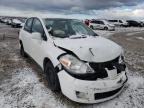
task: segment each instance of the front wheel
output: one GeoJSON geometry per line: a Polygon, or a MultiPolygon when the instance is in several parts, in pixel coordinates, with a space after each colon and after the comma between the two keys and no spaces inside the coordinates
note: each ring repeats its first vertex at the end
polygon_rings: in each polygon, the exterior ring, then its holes
{"type": "Polygon", "coordinates": [[[94,27],[92,26],[89,27],[94,30],[94,27]]]}
{"type": "Polygon", "coordinates": [[[60,90],[60,85],[59,81],[58,76],[55,69],[53,65],[49,60],[45,65],[44,72],[46,74],[46,78],[48,82],[48,86],[52,91],[56,91],[59,92],[60,90]]]}

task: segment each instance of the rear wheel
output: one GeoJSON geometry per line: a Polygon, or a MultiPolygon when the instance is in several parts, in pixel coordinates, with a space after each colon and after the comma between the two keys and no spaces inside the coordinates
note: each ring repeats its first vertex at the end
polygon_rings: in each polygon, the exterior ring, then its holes
{"type": "Polygon", "coordinates": [[[108,27],[104,27],[104,30],[108,30],[108,27]]]}
{"type": "Polygon", "coordinates": [[[60,85],[59,81],[58,76],[55,69],[53,65],[49,60],[45,65],[44,69],[45,75],[46,73],[46,78],[48,82],[48,86],[52,91],[56,91],[59,92],[60,90],[60,85]]]}
{"type": "Polygon", "coordinates": [[[24,50],[22,43],[20,45],[20,53],[22,57],[27,57],[27,55],[24,50]]]}

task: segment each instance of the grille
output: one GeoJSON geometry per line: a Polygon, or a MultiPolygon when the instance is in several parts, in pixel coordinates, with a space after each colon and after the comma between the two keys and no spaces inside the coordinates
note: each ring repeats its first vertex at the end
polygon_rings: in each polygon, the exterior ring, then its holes
{"type": "Polygon", "coordinates": [[[107,92],[101,93],[96,93],[94,94],[95,100],[106,98],[114,95],[120,91],[123,87],[123,86],[115,90],[107,92]]]}
{"type": "MultiPolygon", "coordinates": [[[[97,63],[89,63],[89,64],[94,71],[96,72],[97,78],[104,78],[108,77],[107,71],[104,69],[107,68],[110,70],[114,69],[114,67],[112,67],[116,65],[114,64],[118,64],[119,58],[118,56],[117,58],[116,58],[113,60],[107,62],[97,63]]],[[[118,73],[120,72],[119,70],[118,73]]]]}
{"type": "Polygon", "coordinates": [[[104,78],[107,78],[108,76],[108,74],[106,70],[104,69],[107,68],[110,70],[114,69],[113,65],[114,66],[115,66],[117,70],[117,73],[121,73],[121,71],[124,71],[126,67],[125,64],[120,64],[118,63],[119,59],[119,57],[118,57],[113,60],[107,62],[99,63],[89,63],[90,67],[96,72],[92,73],[89,73],[81,75],[83,74],[74,74],[69,72],[69,74],[76,78],[83,80],[88,80],[92,81],[93,80],[97,80],[97,78],[102,78],[100,79],[104,78]]]}

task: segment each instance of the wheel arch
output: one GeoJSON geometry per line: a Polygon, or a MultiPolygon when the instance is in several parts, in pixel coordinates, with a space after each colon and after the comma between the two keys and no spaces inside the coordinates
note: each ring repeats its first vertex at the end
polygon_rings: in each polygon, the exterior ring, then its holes
{"type": "Polygon", "coordinates": [[[51,62],[55,68],[59,63],[58,60],[54,60],[57,58],[53,58],[45,57],[43,60],[43,65],[42,69],[44,70],[45,66],[47,62],[51,62]]]}
{"type": "Polygon", "coordinates": [[[22,45],[22,41],[20,39],[19,41],[20,45],[22,45]]]}
{"type": "Polygon", "coordinates": [[[50,59],[47,57],[45,57],[43,61],[43,70],[45,67],[46,63],[50,61],[52,63],[50,59]]]}
{"type": "MultiPolygon", "coordinates": [[[[61,91],[61,87],[59,79],[57,72],[59,70],[55,70],[58,68],[54,67],[53,75],[54,75],[56,79],[51,79],[51,81],[55,81],[54,80],[57,82],[53,85],[55,86],[51,86],[52,88],[51,90],[58,92],[59,92],[61,91]],[[53,88],[53,87],[54,87],[55,88],[53,88]]],[[[44,67],[46,67],[48,62],[50,63],[49,66],[52,62],[53,67],[54,66],[52,61],[47,57],[45,57],[43,61],[43,65],[44,73],[48,76],[46,73],[47,73],[46,70],[48,70],[44,67]]],[[[50,76],[51,76],[51,75],[50,74],[50,76]]],[[[52,78],[53,78],[53,77],[52,76],[52,78]]],[[[48,81],[49,81],[49,80],[48,79],[48,81]]],[[[53,84],[53,83],[52,82],[52,84],[53,84]]]]}
{"type": "Polygon", "coordinates": [[[104,29],[107,30],[110,28],[108,26],[104,26],[104,29]]]}

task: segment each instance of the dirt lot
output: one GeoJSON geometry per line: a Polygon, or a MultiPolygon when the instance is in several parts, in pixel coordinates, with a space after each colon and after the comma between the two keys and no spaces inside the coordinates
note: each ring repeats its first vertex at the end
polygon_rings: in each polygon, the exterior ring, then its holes
{"type": "Polygon", "coordinates": [[[64,96],[60,93],[55,93],[49,90],[47,86],[43,72],[41,70],[32,59],[28,58],[22,58],[19,53],[18,37],[18,33],[19,29],[11,28],[11,27],[0,24],[0,108],[143,108],[144,104],[144,31],[143,31],[116,33],[112,36],[109,38],[122,46],[123,46],[124,50],[125,50],[126,62],[128,66],[129,70],[128,76],[129,78],[128,82],[122,93],[117,97],[109,101],[97,104],[85,105],[87,104],[79,104],[71,101],[64,96]],[[3,35],[5,32],[5,37],[3,41],[3,35]]]}
{"type": "Polygon", "coordinates": [[[112,36],[111,39],[121,45],[125,50],[126,61],[129,66],[130,69],[132,70],[139,71],[140,74],[144,75],[144,31],[140,32],[126,33],[128,34],[122,33],[118,33],[112,36]]]}

